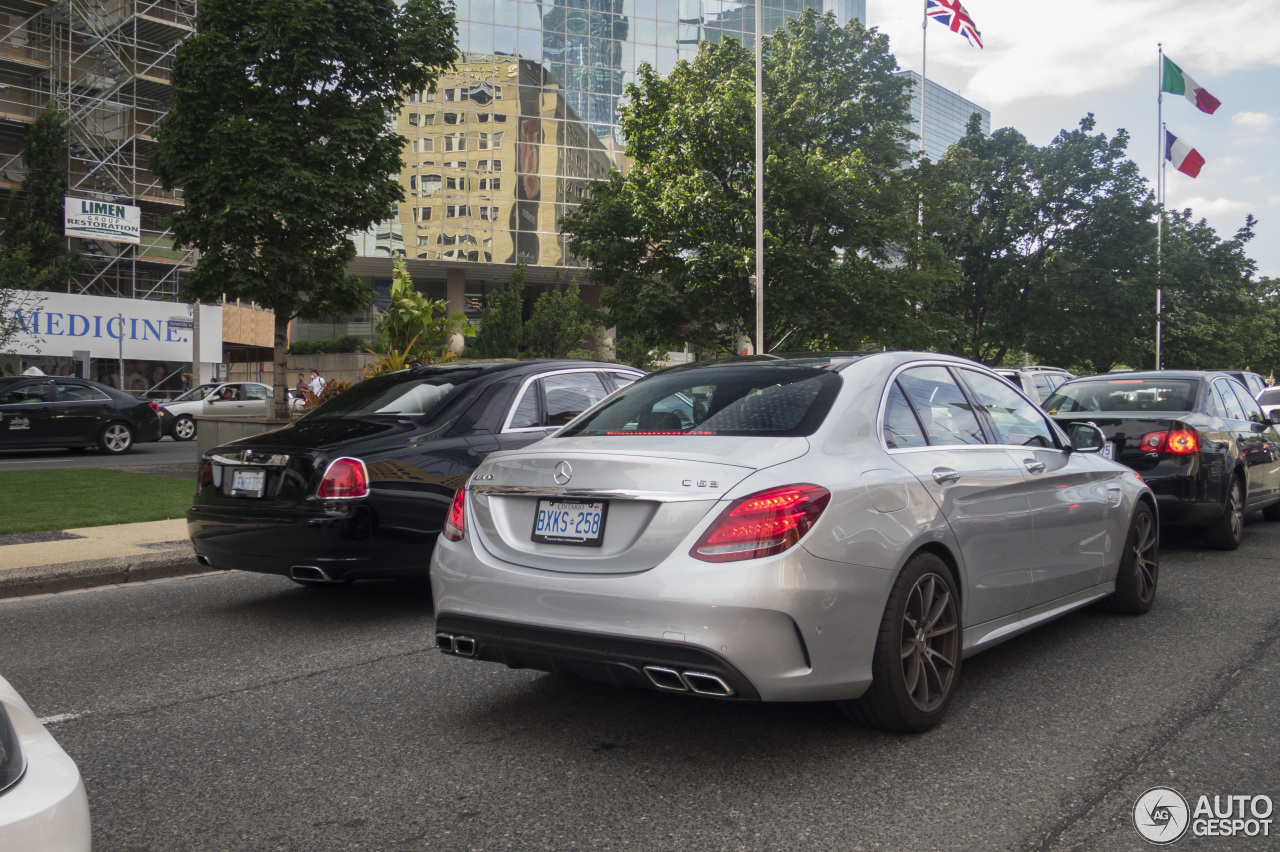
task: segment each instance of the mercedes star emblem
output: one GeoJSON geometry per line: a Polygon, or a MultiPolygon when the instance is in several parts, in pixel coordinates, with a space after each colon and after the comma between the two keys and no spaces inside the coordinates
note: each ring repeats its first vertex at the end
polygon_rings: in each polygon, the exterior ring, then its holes
{"type": "Polygon", "coordinates": [[[557,464],[554,471],[553,478],[556,483],[560,485],[564,485],[568,483],[572,476],[572,468],[568,462],[562,461],[557,464]]]}

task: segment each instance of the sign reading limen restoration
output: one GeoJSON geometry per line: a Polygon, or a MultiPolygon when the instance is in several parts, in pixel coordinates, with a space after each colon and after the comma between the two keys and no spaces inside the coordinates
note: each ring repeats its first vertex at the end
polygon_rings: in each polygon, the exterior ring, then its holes
{"type": "Polygon", "coordinates": [[[140,244],[140,207],[69,197],[64,197],[65,236],[78,238],[140,244]]]}

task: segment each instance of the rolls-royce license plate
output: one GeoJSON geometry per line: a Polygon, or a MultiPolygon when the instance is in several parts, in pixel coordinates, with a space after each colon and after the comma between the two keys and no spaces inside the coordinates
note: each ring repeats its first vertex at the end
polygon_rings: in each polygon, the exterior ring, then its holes
{"type": "Polygon", "coordinates": [[[232,477],[231,494],[255,497],[261,497],[265,487],[266,470],[235,470],[232,477]]]}

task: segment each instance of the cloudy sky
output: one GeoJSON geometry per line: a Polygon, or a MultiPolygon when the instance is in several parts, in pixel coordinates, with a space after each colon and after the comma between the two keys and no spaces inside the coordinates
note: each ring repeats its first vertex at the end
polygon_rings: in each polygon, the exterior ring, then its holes
{"type": "MultiPolygon", "coordinates": [[[[928,78],[991,110],[993,128],[1013,126],[1038,146],[1048,144],[1060,129],[1075,127],[1086,113],[1095,113],[1098,130],[1110,136],[1120,127],[1130,133],[1129,154],[1153,186],[1160,155],[1157,128],[1157,44],[1162,42],[1166,55],[1223,103],[1213,115],[1203,114],[1179,95],[1164,95],[1163,119],[1169,130],[1198,150],[1207,162],[1195,180],[1167,167],[1166,206],[1171,209],[1190,208],[1228,239],[1251,213],[1260,221],[1246,251],[1258,264],[1258,274],[1280,278],[1280,0],[963,0],[986,45],[981,51],[934,21],[928,32],[928,78]]],[[[901,67],[920,71],[922,0],[867,0],[867,23],[888,35],[901,67]]]]}

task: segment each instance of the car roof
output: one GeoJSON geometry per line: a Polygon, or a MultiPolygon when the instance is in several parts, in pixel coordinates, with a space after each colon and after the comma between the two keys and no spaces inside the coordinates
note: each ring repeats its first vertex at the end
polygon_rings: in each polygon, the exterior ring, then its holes
{"type": "Polygon", "coordinates": [[[1139,379],[1156,379],[1160,378],[1179,379],[1202,379],[1216,377],[1222,377],[1235,378],[1225,371],[1211,370],[1164,370],[1152,371],[1126,371],[1122,373],[1105,373],[1078,377],[1070,381],[1074,383],[1089,380],[1104,380],[1123,381],[1139,379]],[[1115,378],[1122,375],[1123,379],[1115,378]]]}

